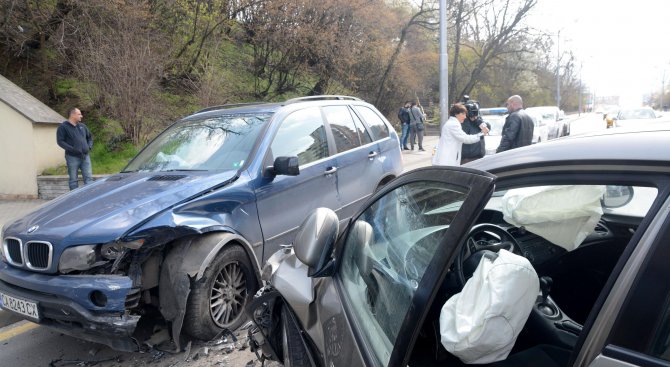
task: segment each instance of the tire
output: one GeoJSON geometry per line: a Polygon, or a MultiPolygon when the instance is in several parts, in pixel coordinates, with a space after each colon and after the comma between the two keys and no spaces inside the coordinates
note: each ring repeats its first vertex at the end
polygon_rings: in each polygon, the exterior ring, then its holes
{"type": "Polygon", "coordinates": [[[282,355],[284,367],[306,367],[311,365],[304,345],[298,329],[290,317],[288,308],[285,305],[282,309],[282,332],[281,336],[282,340],[282,355]]]}
{"type": "Polygon", "coordinates": [[[244,249],[237,245],[227,245],[215,258],[205,271],[201,279],[193,283],[188,301],[184,321],[184,329],[186,333],[195,338],[203,340],[210,340],[215,337],[225,328],[234,331],[247,319],[243,309],[250,302],[258,287],[258,282],[250,262],[244,249]]]}

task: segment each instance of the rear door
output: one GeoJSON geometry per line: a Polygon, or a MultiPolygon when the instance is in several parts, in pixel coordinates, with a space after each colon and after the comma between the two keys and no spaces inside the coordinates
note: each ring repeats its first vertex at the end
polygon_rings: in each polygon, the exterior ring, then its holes
{"type": "MultiPolygon", "coordinates": [[[[456,250],[466,237],[469,229],[493,191],[495,179],[491,174],[460,168],[431,167],[412,171],[380,190],[349,224],[346,236],[337,251],[339,268],[333,278],[324,278],[316,287],[318,310],[322,330],[325,365],[346,366],[406,366],[409,355],[427,313],[427,309],[456,254],[456,250]]],[[[322,339],[316,335],[311,335],[315,339],[322,339]]]]}
{"type": "Polygon", "coordinates": [[[374,191],[383,174],[382,164],[378,160],[380,156],[380,150],[377,144],[373,142],[368,132],[360,120],[354,115],[349,107],[345,105],[322,106],[323,112],[332,135],[336,152],[335,158],[337,169],[337,191],[341,206],[337,213],[342,224],[349,219],[362,204],[374,191]]]}

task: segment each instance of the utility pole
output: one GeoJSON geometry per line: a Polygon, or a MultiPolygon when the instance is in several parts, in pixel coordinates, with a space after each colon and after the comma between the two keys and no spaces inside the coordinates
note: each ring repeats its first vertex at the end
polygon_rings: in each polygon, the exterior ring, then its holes
{"type": "Polygon", "coordinates": [[[560,93],[560,29],[557,34],[557,55],[556,76],[556,104],[559,109],[560,109],[561,96],[560,93]]]}
{"type": "Polygon", "coordinates": [[[665,85],[665,79],[666,73],[664,68],[663,72],[662,85],[660,99],[660,111],[663,111],[664,109],[664,103],[665,85]]]}
{"type": "Polygon", "coordinates": [[[448,117],[448,112],[449,108],[448,103],[448,63],[447,40],[447,0],[440,0],[439,14],[440,20],[439,32],[440,34],[440,61],[439,59],[440,65],[439,67],[440,71],[440,81],[439,85],[440,93],[440,129],[439,133],[441,136],[442,127],[448,117]]]}
{"type": "Polygon", "coordinates": [[[581,116],[582,108],[582,98],[583,100],[582,93],[582,74],[583,62],[580,63],[580,68],[579,87],[579,100],[578,115],[581,116]]]}

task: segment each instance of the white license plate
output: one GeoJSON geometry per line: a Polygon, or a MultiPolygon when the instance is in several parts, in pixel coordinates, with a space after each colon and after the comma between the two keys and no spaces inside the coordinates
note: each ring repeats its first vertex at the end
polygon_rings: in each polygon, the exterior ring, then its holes
{"type": "Polygon", "coordinates": [[[0,294],[0,306],[5,309],[18,313],[33,319],[39,320],[40,318],[37,303],[14,297],[1,293],[0,294]]]}

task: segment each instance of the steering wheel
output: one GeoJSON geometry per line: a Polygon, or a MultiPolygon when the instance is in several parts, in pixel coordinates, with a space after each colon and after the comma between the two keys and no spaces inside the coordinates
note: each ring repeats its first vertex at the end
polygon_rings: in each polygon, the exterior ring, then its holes
{"type": "Polygon", "coordinates": [[[520,248],[516,240],[503,228],[497,225],[486,223],[475,225],[471,230],[464,244],[458,253],[454,264],[458,282],[461,288],[465,285],[466,281],[471,277],[479,264],[482,257],[491,252],[498,252],[501,248],[516,254],[521,254],[520,248]]]}

